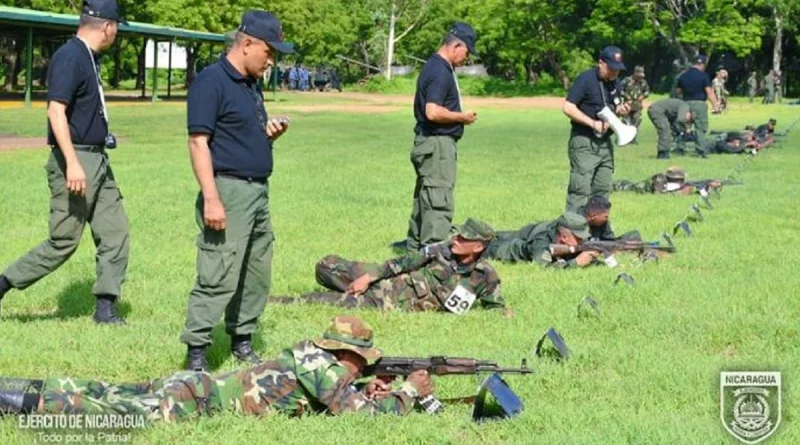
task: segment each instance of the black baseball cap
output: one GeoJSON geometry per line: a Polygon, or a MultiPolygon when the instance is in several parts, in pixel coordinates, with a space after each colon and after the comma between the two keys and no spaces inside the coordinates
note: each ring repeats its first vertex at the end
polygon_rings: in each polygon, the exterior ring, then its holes
{"type": "Polygon", "coordinates": [[[455,22],[451,27],[448,32],[450,34],[464,42],[466,45],[470,54],[476,56],[475,44],[477,39],[477,35],[472,26],[464,22],[455,22]]]}
{"type": "Polygon", "coordinates": [[[603,49],[600,54],[600,60],[603,60],[609,67],[611,69],[615,71],[623,71],[627,69],[623,62],[622,54],[622,50],[615,46],[610,46],[603,49]]]}
{"type": "Polygon", "coordinates": [[[708,59],[707,56],[706,56],[702,54],[698,54],[694,59],[694,64],[703,64],[703,65],[707,64],[708,59]]]}
{"type": "Polygon", "coordinates": [[[128,22],[121,17],[117,3],[115,0],[84,0],[81,13],[93,17],[111,20],[124,25],[128,25],[128,22]]]}
{"type": "Polygon", "coordinates": [[[241,24],[238,30],[248,35],[264,41],[272,48],[282,53],[294,53],[293,46],[284,42],[284,38],[280,21],[272,14],[268,12],[259,10],[250,10],[245,12],[242,18],[241,24]]]}

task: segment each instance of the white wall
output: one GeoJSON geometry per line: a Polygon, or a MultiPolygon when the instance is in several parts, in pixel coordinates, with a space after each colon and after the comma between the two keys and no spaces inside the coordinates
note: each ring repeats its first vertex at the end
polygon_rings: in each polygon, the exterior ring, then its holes
{"type": "MultiPolygon", "coordinates": [[[[186,52],[185,48],[177,44],[173,43],[172,48],[172,69],[186,69],[186,52]]],[[[168,58],[169,52],[169,42],[158,42],[158,68],[168,69],[169,64],[168,58]]],[[[154,64],[153,51],[153,40],[147,40],[146,58],[145,63],[147,69],[153,68],[154,64]]]]}

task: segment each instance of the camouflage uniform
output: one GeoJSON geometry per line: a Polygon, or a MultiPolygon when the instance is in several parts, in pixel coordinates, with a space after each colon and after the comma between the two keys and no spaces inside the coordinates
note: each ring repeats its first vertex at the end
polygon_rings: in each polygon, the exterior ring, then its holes
{"type": "MultiPolygon", "coordinates": [[[[501,292],[499,276],[487,261],[481,258],[472,264],[463,264],[452,254],[449,243],[427,246],[421,251],[378,264],[346,260],[334,255],[324,257],[316,265],[316,278],[319,284],[336,292],[315,292],[298,297],[301,302],[323,303],[349,307],[367,307],[388,310],[426,311],[435,310],[449,310],[444,303],[455,293],[465,291],[472,295],[486,308],[501,308],[505,306],[501,292]],[[369,274],[373,281],[364,293],[357,295],[347,293],[348,285],[364,274],[369,274]]],[[[467,240],[490,240],[495,236],[488,225],[470,219],[465,225],[460,227],[458,235],[467,240]],[[471,224],[480,225],[484,235],[478,236],[468,233],[471,224]]],[[[293,299],[275,299],[282,302],[293,302],[293,299]]]]}
{"type": "Polygon", "coordinates": [[[749,103],[753,103],[753,99],[756,94],[757,90],[757,83],[758,85],[756,74],[754,71],[747,79],[748,89],[748,95],[749,103]]]}
{"type": "Polygon", "coordinates": [[[559,227],[564,227],[572,231],[575,236],[583,240],[591,237],[586,220],[583,216],[572,212],[567,212],[556,220],[549,222],[534,222],[516,231],[499,232],[497,238],[489,247],[489,258],[508,262],[533,261],[546,266],[565,267],[577,267],[574,258],[556,258],[551,255],[549,250],[550,244],[556,243],[558,230],[559,227]]]}
{"type": "Polygon", "coordinates": [[[689,186],[690,185],[684,184],[686,177],[685,171],[679,167],[669,167],[665,173],[658,173],[653,175],[650,179],[637,182],[625,180],[614,181],[613,188],[614,191],[631,191],[642,194],[647,193],[669,193],[676,192],[689,186]]]}
{"type": "Polygon", "coordinates": [[[775,90],[776,80],[774,72],[770,71],[764,78],[765,90],[765,95],[763,103],[770,104],[774,103],[775,95],[775,90]]]}
{"type": "Polygon", "coordinates": [[[644,77],[644,68],[641,66],[637,66],[634,72],[634,76],[627,77],[622,82],[622,95],[625,103],[629,104],[631,111],[626,118],[629,124],[634,126],[638,129],[642,120],[643,100],[648,97],[650,93],[649,86],[644,77]]]}
{"type": "MultiPolygon", "coordinates": [[[[347,412],[408,414],[413,408],[418,391],[409,381],[387,397],[379,400],[372,400],[354,386],[352,376],[345,366],[330,351],[348,349],[360,354],[371,364],[383,354],[380,350],[372,347],[372,331],[368,324],[354,317],[335,317],[323,337],[304,341],[282,351],[277,358],[246,369],[213,376],[205,372],[182,371],[165,378],[134,384],[114,385],[98,381],[51,378],[43,381],[42,408],[39,412],[50,413],[99,414],[129,414],[140,415],[151,422],[163,421],[168,422],[222,412],[231,412],[262,416],[277,412],[298,417],[306,412],[326,412],[332,414],[347,412]]],[[[18,405],[12,408],[17,412],[22,411],[18,405]]]]}

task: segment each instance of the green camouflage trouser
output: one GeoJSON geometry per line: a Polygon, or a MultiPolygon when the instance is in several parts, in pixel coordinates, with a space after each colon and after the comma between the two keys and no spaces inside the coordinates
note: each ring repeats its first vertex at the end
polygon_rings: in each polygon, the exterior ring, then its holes
{"type": "Polygon", "coordinates": [[[632,191],[638,193],[654,193],[654,189],[651,180],[644,181],[640,181],[636,182],[627,180],[614,181],[612,186],[614,191],[632,191]]]}
{"type": "MultiPolygon", "coordinates": [[[[705,138],[708,131],[709,123],[707,101],[686,101],[692,113],[695,132],[695,149],[698,154],[705,153],[706,142],[705,138]]],[[[678,150],[685,150],[685,142],[679,139],[678,144],[678,150]]]]}
{"type": "MultiPolygon", "coordinates": [[[[436,297],[418,298],[413,284],[414,280],[407,274],[402,274],[392,278],[380,280],[372,284],[364,293],[357,296],[346,293],[348,285],[366,272],[376,274],[380,267],[378,264],[362,262],[350,261],[334,255],[330,255],[321,259],[316,266],[315,275],[319,284],[336,292],[312,292],[299,297],[299,301],[305,302],[329,304],[350,308],[362,307],[389,310],[423,311],[430,310],[439,310],[440,306],[432,300],[436,297]]],[[[429,296],[427,289],[424,295],[429,296]]]]}
{"type": "Polygon", "coordinates": [[[49,238],[12,264],[3,274],[15,288],[25,289],[61,266],[78,248],[87,221],[90,227],[96,248],[96,281],[91,293],[95,295],[120,296],[127,269],[129,249],[129,227],[122,203],[122,198],[105,152],[75,151],[78,159],[86,175],[87,181],[86,195],[82,197],[69,192],[66,185],[66,163],[60,149],[53,148],[45,168],[48,174],[50,193],[49,238]]]}
{"type": "Polygon", "coordinates": [[[42,399],[42,412],[56,414],[130,414],[143,416],[146,421],[170,421],[195,415],[204,414],[211,409],[221,409],[219,394],[214,380],[209,373],[185,371],[176,373],[169,377],[140,383],[114,385],[99,381],[64,378],[52,378],[44,381],[44,389],[41,393],[42,399]]]}
{"type": "Polygon", "coordinates": [[[255,332],[258,320],[265,308],[270,286],[274,234],[272,230],[268,205],[268,185],[223,177],[216,177],[215,183],[226,214],[226,229],[222,231],[211,230],[205,227],[203,215],[203,196],[199,193],[196,204],[196,220],[201,231],[197,239],[197,274],[196,283],[190,294],[185,328],[180,340],[190,346],[202,346],[211,343],[211,332],[224,312],[227,333],[231,335],[249,335],[255,332]]]}
{"type": "Polygon", "coordinates": [[[638,130],[642,121],[642,116],[643,112],[641,103],[639,103],[638,106],[631,110],[628,116],[627,115],[627,120],[631,125],[635,126],[638,130]]]}
{"type": "Polygon", "coordinates": [[[610,137],[599,139],[572,132],[569,141],[570,178],[565,210],[583,214],[583,208],[590,197],[597,194],[607,197],[611,191],[612,179],[614,168],[613,145],[610,137]]]}
{"type": "Polygon", "coordinates": [[[456,181],[457,150],[455,140],[449,136],[430,136],[416,135],[410,157],[417,176],[413,201],[413,206],[407,237],[407,245],[409,249],[417,250],[423,246],[446,240],[450,233],[455,206],[454,201],[454,189],[456,181]]]}
{"type": "Polygon", "coordinates": [[[658,135],[657,152],[660,153],[668,153],[672,145],[672,137],[673,127],[666,114],[665,110],[654,107],[648,108],[648,116],[655,127],[658,135]]]}

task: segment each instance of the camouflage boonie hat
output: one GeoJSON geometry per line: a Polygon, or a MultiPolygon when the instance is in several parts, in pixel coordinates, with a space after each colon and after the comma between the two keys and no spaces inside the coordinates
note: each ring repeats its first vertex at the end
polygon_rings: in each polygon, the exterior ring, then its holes
{"type": "Polygon", "coordinates": [[[644,67],[642,66],[636,66],[634,70],[634,73],[637,74],[644,75],[645,73],[644,67]]]}
{"type": "Polygon", "coordinates": [[[677,181],[681,180],[685,180],[685,172],[683,168],[674,166],[667,169],[666,174],[666,178],[669,180],[677,181]]]}
{"type": "Polygon", "coordinates": [[[373,347],[373,331],[369,324],[359,318],[350,316],[338,316],[333,318],[328,328],[321,337],[312,340],[315,345],[322,349],[329,350],[349,350],[355,352],[364,358],[368,363],[372,363],[383,356],[382,350],[373,347]]]}
{"type": "Polygon", "coordinates": [[[571,231],[574,235],[582,240],[587,240],[590,236],[587,220],[583,216],[573,212],[564,212],[558,220],[558,227],[562,227],[571,231]]]}
{"type": "Polygon", "coordinates": [[[773,125],[777,123],[776,119],[775,118],[770,118],[768,121],[768,123],[774,124],[773,125]]]}
{"type": "Polygon", "coordinates": [[[470,218],[462,225],[457,227],[456,235],[468,241],[478,241],[489,242],[493,240],[495,236],[494,230],[487,223],[471,218],[470,218]]]}

